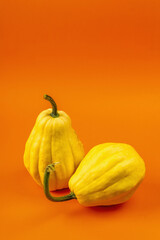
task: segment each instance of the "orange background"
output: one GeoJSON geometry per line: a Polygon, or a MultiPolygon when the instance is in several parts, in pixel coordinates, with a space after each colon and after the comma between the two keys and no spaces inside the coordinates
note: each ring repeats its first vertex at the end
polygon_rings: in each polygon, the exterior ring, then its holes
{"type": "MultiPolygon", "coordinates": [[[[1,239],[59,239],[124,239],[160,239],[159,227],[160,221],[160,153],[160,65],[160,0],[87,1],[49,1],[38,0],[11,1],[1,0],[0,5],[0,67],[1,99],[0,114],[1,122],[0,126],[1,138],[0,142],[1,152],[1,208],[0,229],[1,239]],[[32,179],[24,167],[23,162],[23,156],[25,143],[39,113],[50,106],[43,98],[44,93],[50,94],[56,101],[59,109],[67,112],[71,117],[73,126],[80,138],[84,143],[86,154],[94,145],[105,142],[124,142],[133,145],[146,163],[146,176],[143,182],[132,198],[125,204],[116,207],[102,207],[84,208],[75,200],[62,203],[54,203],[47,200],[44,195],[43,191],[32,179]]],[[[57,194],[62,194],[66,191],[57,194]]]]}

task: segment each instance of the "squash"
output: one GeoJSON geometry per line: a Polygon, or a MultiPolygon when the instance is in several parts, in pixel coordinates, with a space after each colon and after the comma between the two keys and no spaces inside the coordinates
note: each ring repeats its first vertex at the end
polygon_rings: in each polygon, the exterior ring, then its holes
{"type": "Polygon", "coordinates": [[[75,171],[80,162],[84,156],[84,149],[82,144],[71,125],[71,119],[65,112],[61,111],[57,111],[57,106],[54,100],[48,95],[44,95],[44,98],[50,102],[53,107],[43,111],[42,111],[37,118],[35,125],[27,141],[25,146],[24,159],[24,164],[28,171],[36,182],[41,186],[43,186],[43,182],[45,169],[47,165],[52,163],[57,164],[57,168],[56,172],[52,172],[50,178],[50,190],[54,190],[66,188],[68,187],[68,182],[70,178],[75,171]]]}
{"type": "Polygon", "coordinates": [[[133,194],[141,182],[144,177],[145,173],[145,165],[143,160],[135,150],[132,146],[122,143],[106,143],[95,146],[91,149],[81,162],[78,168],[69,181],[69,187],[71,191],[68,195],[60,197],[53,197],[50,193],[48,187],[50,173],[57,171],[57,166],[53,165],[48,165],[45,172],[44,183],[44,190],[47,198],[52,201],[64,201],[76,198],[81,205],[86,206],[97,206],[114,205],[122,203],[127,201],[133,194]]]}

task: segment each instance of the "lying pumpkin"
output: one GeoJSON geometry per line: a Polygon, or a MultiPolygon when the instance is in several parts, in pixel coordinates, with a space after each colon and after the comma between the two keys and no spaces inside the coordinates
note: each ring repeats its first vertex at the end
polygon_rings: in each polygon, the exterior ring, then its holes
{"type": "Polygon", "coordinates": [[[50,194],[49,189],[49,180],[50,174],[56,173],[61,164],[52,164],[48,166],[45,171],[44,182],[44,190],[47,198],[52,201],[64,201],[76,198],[80,204],[84,206],[109,205],[113,205],[122,203],[126,201],[130,198],[137,188],[141,182],[144,177],[145,173],[145,165],[142,159],[134,149],[134,148],[127,144],[117,143],[104,143],[96,146],[92,149],[89,152],[81,162],[78,168],[69,181],[69,187],[71,191],[68,195],[60,197],[54,197],[50,194]]]}
{"type": "Polygon", "coordinates": [[[57,111],[57,106],[54,100],[48,95],[44,95],[44,98],[50,102],[53,107],[43,111],[39,115],[37,119],[34,127],[26,143],[24,155],[24,162],[25,166],[33,178],[38,184],[42,186],[43,182],[45,169],[47,165],[53,163],[58,162],[60,163],[59,167],[56,172],[54,170],[51,174],[50,179],[50,190],[62,189],[68,187],[68,182],[70,178],[75,171],[80,162],[84,156],[84,151],[83,146],[72,127],[70,118],[65,112],[61,111],[57,111]]]}

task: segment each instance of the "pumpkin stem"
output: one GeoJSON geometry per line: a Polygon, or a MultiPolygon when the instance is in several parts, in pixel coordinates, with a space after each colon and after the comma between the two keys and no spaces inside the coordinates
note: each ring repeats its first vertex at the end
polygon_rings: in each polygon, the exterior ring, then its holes
{"type": "Polygon", "coordinates": [[[51,201],[58,202],[65,201],[73,199],[76,199],[76,197],[74,193],[72,192],[71,192],[67,195],[59,197],[55,197],[50,194],[49,187],[49,178],[51,171],[55,171],[54,164],[55,166],[54,162],[53,164],[48,165],[45,170],[44,177],[44,192],[47,198],[51,201]]]}
{"type": "Polygon", "coordinates": [[[50,115],[55,118],[59,116],[58,112],[57,111],[57,105],[55,101],[54,102],[53,98],[46,94],[44,95],[44,99],[48,100],[51,104],[52,106],[52,113],[50,115]]]}

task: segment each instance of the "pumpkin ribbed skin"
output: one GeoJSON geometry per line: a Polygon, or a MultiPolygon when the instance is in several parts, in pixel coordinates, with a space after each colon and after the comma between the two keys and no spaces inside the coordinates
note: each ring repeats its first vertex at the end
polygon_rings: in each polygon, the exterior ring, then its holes
{"type": "Polygon", "coordinates": [[[109,205],[113,205],[125,202],[130,198],[144,177],[145,173],[145,165],[142,159],[134,149],[134,148],[127,144],[117,143],[104,143],[106,144],[101,144],[92,148],[82,161],[74,174],[71,178],[69,182],[69,188],[75,195],[80,204],[84,206],[109,205]]]}
{"type": "Polygon", "coordinates": [[[53,163],[57,163],[56,172],[53,172],[50,177],[50,190],[54,190],[61,189],[68,187],[68,181],[69,179],[75,171],[80,162],[84,156],[84,151],[82,143],[81,143],[71,125],[71,121],[69,117],[65,112],[61,111],[57,112],[59,116],[55,118],[51,116],[52,109],[50,108],[40,113],[37,119],[34,127],[26,143],[24,155],[24,162],[25,166],[33,178],[39,185],[43,185],[44,172],[47,165],[53,163]]]}

